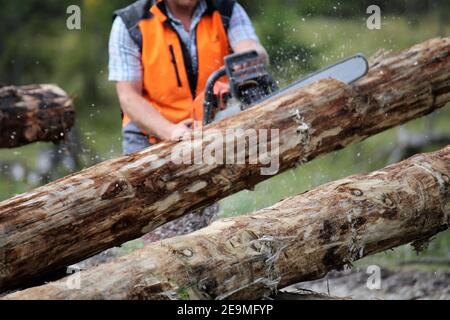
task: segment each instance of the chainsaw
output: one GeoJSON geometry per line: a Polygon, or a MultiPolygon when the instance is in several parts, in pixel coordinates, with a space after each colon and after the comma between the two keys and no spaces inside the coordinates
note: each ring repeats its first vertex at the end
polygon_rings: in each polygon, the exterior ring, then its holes
{"type": "Polygon", "coordinates": [[[321,79],[332,78],[350,84],[363,77],[367,74],[369,67],[367,60],[361,53],[338,62],[309,75],[291,84],[284,88],[280,89],[272,76],[269,72],[265,63],[258,55],[256,50],[228,55],[224,60],[224,66],[212,74],[209,78],[206,84],[205,91],[198,103],[203,103],[203,125],[213,123],[229,117],[251,107],[268,99],[285,94],[287,92],[301,88],[311,83],[321,79]],[[222,79],[228,79],[228,85],[225,85],[222,79]]]}

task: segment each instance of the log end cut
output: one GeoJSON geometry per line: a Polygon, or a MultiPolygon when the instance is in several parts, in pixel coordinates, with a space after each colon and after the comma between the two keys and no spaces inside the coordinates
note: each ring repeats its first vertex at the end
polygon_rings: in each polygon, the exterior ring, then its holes
{"type": "Polygon", "coordinates": [[[72,99],[62,89],[55,85],[49,84],[31,85],[19,87],[11,86],[0,87],[0,148],[10,148],[22,146],[37,141],[58,141],[64,139],[68,131],[73,127],[75,119],[75,113],[72,99]]]}

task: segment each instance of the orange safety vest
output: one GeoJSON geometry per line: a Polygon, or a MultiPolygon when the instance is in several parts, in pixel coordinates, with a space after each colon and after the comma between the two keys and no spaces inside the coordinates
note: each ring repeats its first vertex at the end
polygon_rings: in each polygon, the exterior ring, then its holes
{"type": "MultiPolygon", "coordinates": [[[[231,53],[226,29],[235,1],[224,0],[220,1],[207,1],[208,7],[197,26],[196,31],[198,70],[192,70],[192,65],[188,51],[171,25],[165,11],[165,5],[162,0],[154,1],[146,1],[140,0],[134,6],[140,4],[142,8],[138,10],[127,8],[116,12],[116,16],[121,16],[125,23],[129,28],[130,35],[140,45],[142,54],[143,80],[144,97],[167,119],[173,123],[178,123],[191,117],[192,113],[201,114],[203,110],[192,110],[195,98],[204,91],[206,83],[210,75],[224,65],[224,57],[231,53]],[[134,12],[138,12],[144,10],[136,23],[136,15],[129,17],[134,12]]],[[[130,123],[130,118],[123,114],[123,127],[130,123]]],[[[202,108],[202,104],[197,104],[194,108],[202,108]]]]}

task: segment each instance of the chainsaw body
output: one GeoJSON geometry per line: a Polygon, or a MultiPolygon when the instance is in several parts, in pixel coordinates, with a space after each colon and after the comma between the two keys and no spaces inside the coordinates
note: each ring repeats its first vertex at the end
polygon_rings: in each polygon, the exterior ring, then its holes
{"type": "Polygon", "coordinates": [[[352,83],[367,74],[369,66],[367,60],[360,54],[351,57],[309,75],[280,90],[276,82],[268,71],[265,63],[258,55],[256,51],[251,51],[247,52],[234,54],[225,57],[225,63],[223,67],[212,74],[208,80],[204,92],[194,102],[193,110],[202,110],[200,115],[193,115],[194,120],[201,120],[202,124],[205,125],[222,120],[250,107],[255,104],[269,98],[283,94],[289,91],[298,89],[320,79],[333,78],[348,84],[352,83]]]}
{"type": "Polygon", "coordinates": [[[277,84],[269,73],[264,62],[258,55],[256,51],[247,52],[229,55],[224,60],[225,63],[223,67],[212,74],[207,82],[204,93],[196,103],[203,103],[203,123],[204,125],[221,120],[245,109],[257,102],[272,94],[278,90],[277,84]],[[227,78],[228,84],[221,80],[227,78]]]}

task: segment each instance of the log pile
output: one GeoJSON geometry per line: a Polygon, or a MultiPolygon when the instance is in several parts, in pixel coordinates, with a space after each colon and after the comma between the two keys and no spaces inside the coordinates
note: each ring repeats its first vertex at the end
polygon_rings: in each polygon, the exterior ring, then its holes
{"type": "MultiPolygon", "coordinates": [[[[205,149],[215,144],[209,138],[219,132],[224,134],[231,129],[279,129],[279,141],[267,140],[266,147],[279,143],[279,173],[322,155],[360,141],[385,130],[430,113],[450,102],[450,38],[431,40],[397,53],[391,53],[374,60],[368,75],[351,86],[331,79],[319,81],[304,88],[270,100],[205,129],[202,140],[163,143],[138,153],[103,163],[30,192],[0,203],[0,290],[19,287],[29,280],[78,261],[103,250],[140,236],[167,222],[175,219],[194,209],[202,208],[238,191],[250,188],[270,176],[261,175],[262,163],[235,165],[202,163],[193,165],[173,163],[172,158],[174,150],[182,145],[190,146],[193,151],[196,141],[205,149]]],[[[376,248],[384,248],[401,242],[396,238],[389,238],[390,243],[379,244],[376,248]]],[[[337,252],[329,250],[327,258],[334,263],[337,252]]]]}
{"type": "Polygon", "coordinates": [[[349,265],[357,259],[407,243],[421,244],[439,232],[447,229],[450,222],[450,145],[444,149],[434,153],[419,155],[400,163],[366,175],[358,175],[324,185],[316,189],[289,199],[250,215],[222,220],[194,233],[158,242],[111,262],[73,276],[80,280],[76,288],[67,285],[74,282],[70,278],[8,295],[5,299],[258,299],[268,296],[276,290],[306,280],[313,280],[324,276],[331,270],[349,265]]]}

